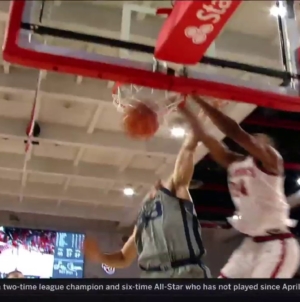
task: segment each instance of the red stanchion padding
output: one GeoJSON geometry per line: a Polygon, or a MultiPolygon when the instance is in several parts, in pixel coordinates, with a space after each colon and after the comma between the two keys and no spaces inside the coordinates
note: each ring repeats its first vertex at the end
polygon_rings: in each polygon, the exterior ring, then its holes
{"type": "Polygon", "coordinates": [[[158,37],[155,50],[155,55],[156,59],[185,65],[190,64],[195,64],[199,62],[209,47],[214,41],[227,22],[242,2],[243,1],[176,1],[173,9],[163,26],[158,37]]]}

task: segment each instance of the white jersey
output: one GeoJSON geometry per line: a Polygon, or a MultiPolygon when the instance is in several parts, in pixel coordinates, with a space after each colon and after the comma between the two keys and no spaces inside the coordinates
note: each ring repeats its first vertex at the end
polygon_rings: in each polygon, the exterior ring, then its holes
{"type": "Polygon", "coordinates": [[[252,157],[247,157],[242,161],[238,161],[231,164],[228,169],[228,180],[229,190],[237,211],[236,215],[228,219],[232,226],[241,232],[253,236],[266,235],[267,232],[278,230],[286,230],[291,222],[289,219],[289,206],[284,191],[284,177],[280,176],[270,175],[262,171],[257,165],[255,161],[252,157]]]}

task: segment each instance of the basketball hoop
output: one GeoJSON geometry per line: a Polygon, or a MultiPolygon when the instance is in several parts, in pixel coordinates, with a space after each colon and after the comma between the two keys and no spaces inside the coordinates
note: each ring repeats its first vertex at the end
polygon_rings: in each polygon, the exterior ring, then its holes
{"type": "Polygon", "coordinates": [[[123,113],[130,107],[136,106],[138,103],[142,103],[148,107],[151,110],[156,113],[159,119],[160,123],[164,121],[166,116],[175,111],[180,103],[185,102],[185,98],[181,95],[172,94],[171,96],[169,92],[141,86],[116,82],[112,89],[112,93],[113,105],[116,107],[117,111],[123,113]]]}
{"type": "MultiPolygon", "coordinates": [[[[142,140],[150,139],[157,131],[160,125],[164,123],[167,127],[170,120],[169,115],[176,110],[180,105],[185,103],[187,97],[177,94],[169,95],[168,91],[160,90],[131,84],[127,84],[116,82],[113,87],[112,94],[113,103],[117,110],[123,114],[122,125],[125,132],[132,138],[142,140]]],[[[222,109],[228,102],[217,99],[213,99],[208,102],[219,109],[222,109]]],[[[201,109],[199,116],[203,121],[207,120],[207,117],[201,109]]]]}

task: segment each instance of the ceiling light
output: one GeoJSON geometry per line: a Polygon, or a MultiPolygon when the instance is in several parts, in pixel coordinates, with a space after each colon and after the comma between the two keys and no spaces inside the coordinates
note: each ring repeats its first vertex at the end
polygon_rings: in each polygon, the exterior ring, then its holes
{"type": "Polygon", "coordinates": [[[180,138],[184,137],[186,132],[185,133],[185,129],[181,127],[174,127],[170,129],[171,133],[171,134],[173,137],[180,138]]]}
{"type": "Polygon", "coordinates": [[[242,218],[241,217],[240,215],[236,215],[236,214],[232,216],[233,221],[234,220],[238,220],[242,218]]]}
{"type": "Polygon", "coordinates": [[[133,189],[134,188],[129,187],[125,187],[123,191],[124,195],[129,196],[133,196],[135,193],[133,189]]]}
{"type": "Polygon", "coordinates": [[[281,17],[285,17],[287,13],[287,11],[286,7],[283,6],[282,3],[279,3],[279,6],[275,5],[271,7],[270,12],[271,15],[276,17],[280,16],[281,17]]]}
{"type": "Polygon", "coordinates": [[[300,185],[300,178],[297,179],[297,184],[300,185]]]}

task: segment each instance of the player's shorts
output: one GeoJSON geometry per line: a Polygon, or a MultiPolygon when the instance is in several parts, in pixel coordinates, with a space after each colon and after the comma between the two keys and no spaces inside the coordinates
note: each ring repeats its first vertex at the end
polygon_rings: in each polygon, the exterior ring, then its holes
{"type": "Polygon", "coordinates": [[[202,261],[200,261],[196,264],[188,264],[190,259],[184,259],[180,261],[183,261],[182,265],[177,261],[176,265],[172,265],[173,263],[170,264],[174,267],[162,267],[164,266],[148,268],[147,269],[140,267],[142,271],[141,278],[200,278],[202,279],[207,278],[211,278],[211,274],[209,268],[204,265],[202,261]],[[188,262],[185,265],[184,262],[188,262]]]}
{"type": "Polygon", "coordinates": [[[298,242],[291,233],[283,233],[266,236],[252,237],[247,237],[237,249],[233,253],[228,262],[221,271],[220,278],[292,278],[298,269],[300,261],[300,251],[298,242]]]}

